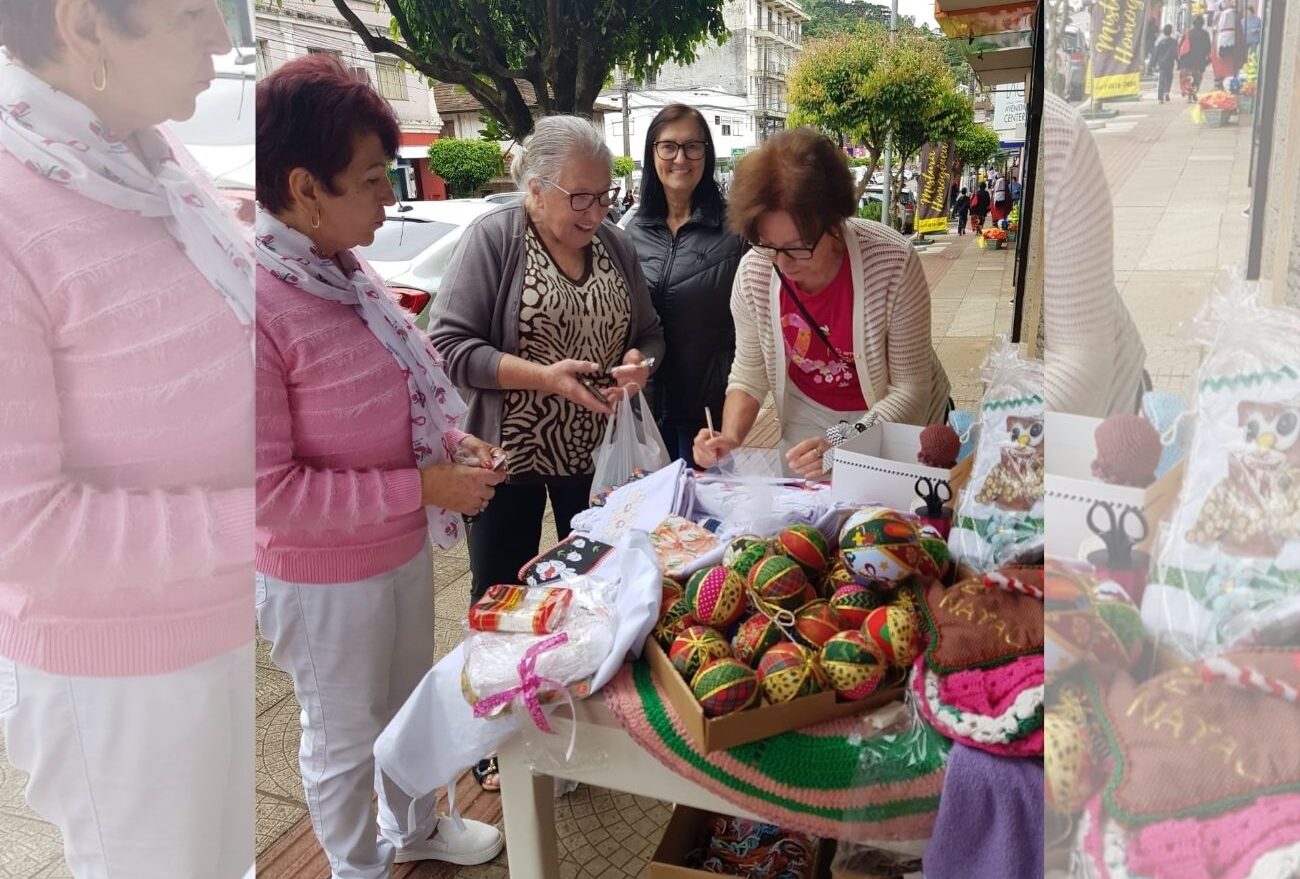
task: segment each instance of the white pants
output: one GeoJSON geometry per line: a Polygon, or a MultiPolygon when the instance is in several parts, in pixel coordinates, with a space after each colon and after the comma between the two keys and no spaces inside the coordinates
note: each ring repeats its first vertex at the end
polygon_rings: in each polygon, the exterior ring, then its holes
{"type": "Polygon", "coordinates": [[[866,414],[866,410],[847,412],[833,410],[813,400],[805,394],[787,378],[786,390],[781,413],[781,435],[779,447],[783,466],[787,475],[793,475],[785,461],[785,454],[800,442],[815,437],[824,438],[827,430],[842,421],[852,423],[860,419],[866,414]]]}
{"type": "Polygon", "coordinates": [[[11,764],[30,775],[25,797],[31,808],[61,831],[67,863],[76,879],[238,879],[251,873],[254,856],[254,657],[251,645],[190,668],[164,675],[105,678],[60,676],[0,659],[0,719],[11,764]]]}
{"type": "Polygon", "coordinates": [[[383,879],[388,876],[396,848],[428,837],[436,822],[436,792],[414,801],[375,770],[373,743],[432,665],[434,650],[433,576],[431,550],[426,548],[406,565],[365,580],[342,584],[296,584],[257,574],[257,615],[261,633],[272,644],[272,661],[292,677],[303,729],[299,757],[304,790],[314,830],[329,860],[333,879],[383,879]],[[372,792],[379,794],[378,838],[372,792]]]}

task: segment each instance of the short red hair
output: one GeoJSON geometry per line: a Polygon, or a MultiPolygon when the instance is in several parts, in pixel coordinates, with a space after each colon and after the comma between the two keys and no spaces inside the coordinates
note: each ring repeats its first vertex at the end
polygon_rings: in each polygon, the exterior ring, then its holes
{"type": "Polygon", "coordinates": [[[372,133],[378,135],[386,155],[395,159],[400,141],[400,126],[391,106],[368,84],[357,79],[332,54],[316,53],[290,61],[259,82],[256,91],[256,197],[263,207],[274,214],[290,207],[289,174],[296,168],[305,168],[331,192],[338,194],[333,181],[352,161],[357,138],[372,133]]]}
{"type": "Polygon", "coordinates": [[[828,137],[807,128],[785,130],[765,141],[759,148],[748,153],[738,162],[728,194],[728,216],[732,230],[750,242],[756,242],[758,220],[764,213],[786,211],[806,241],[815,241],[824,231],[838,236],[841,222],[856,213],[854,186],[845,155],[828,137]]]}

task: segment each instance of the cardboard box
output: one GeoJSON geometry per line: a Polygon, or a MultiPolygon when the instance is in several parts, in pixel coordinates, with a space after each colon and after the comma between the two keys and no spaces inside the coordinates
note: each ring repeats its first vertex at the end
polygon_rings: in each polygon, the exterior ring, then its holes
{"type": "Polygon", "coordinates": [[[695,744],[707,753],[757,741],[782,733],[834,719],[856,715],[901,699],[904,692],[901,672],[894,671],[882,683],[882,688],[866,698],[851,702],[839,701],[834,691],[825,691],[777,705],[760,704],[755,707],[719,717],[707,717],[689,686],[672,664],[656,640],[652,637],[647,639],[644,654],[653,675],[663,688],[695,744]]]}
{"type": "MultiPolygon", "coordinates": [[[[706,879],[718,875],[684,866],[691,852],[707,844],[707,824],[714,814],[685,805],[676,805],[662,839],[647,868],[646,879],[706,879]]],[[[831,840],[822,840],[815,854],[810,879],[827,879],[835,843],[831,840]]]]}
{"type": "Polygon", "coordinates": [[[961,484],[954,484],[954,473],[962,468],[946,469],[925,466],[917,462],[922,427],[881,422],[835,449],[832,473],[832,496],[837,500],[866,503],[875,502],[899,511],[912,512],[923,504],[915,490],[917,480],[922,477],[948,482],[954,500],[949,503],[955,507],[955,498],[961,484]]]}
{"type": "Polygon", "coordinates": [[[1176,500],[1182,477],[1182,465],[1173,468],[1145,489],[1108,484],[1093,477],[1091,467],[1096,455],[1094,435],[1100,419],[1050,412],[1046,416],[1047,443],[1045,485],[1046,550],[1049,555],[1083,561],[1089,547],[1101,547],[1100,541],[1088,527],[1087,516],[1095,501],[1105,501],[1113,504],[1117,514],[1124,509],[1135,509],[1142,513],[1147,522],[1147,538],[1135,548],[1149,553],[1160,521],[1166,516],[1176,500]]]}

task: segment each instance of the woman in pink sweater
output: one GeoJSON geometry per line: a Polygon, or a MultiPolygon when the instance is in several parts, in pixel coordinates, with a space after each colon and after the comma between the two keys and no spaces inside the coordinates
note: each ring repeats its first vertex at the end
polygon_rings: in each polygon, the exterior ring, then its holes
{"type": "Polygon", "coordinates": [[[196,98],[214,77],[212,56],[231,47],[215,4],[153,0],[4,0],[0,14],[0,308],[0,720],[9,761],[31,776],[25,794],[32,809],[58,827],[72,875],[233,879],[251,873],[253,862],[253,629],[249,618],[253,553],[252,249],[249,238],[154,126],[193,115],[196,98]]]}
{"type": "Polygon", "coordinates": [[[311,818],[335,879],[383,879],[394,862],[431,859],[467,865],[493,859],[504,843],[496,827],[467,820],[463,829],[435,814],[433,796],[414,801],[374,771],[373,742],[431,666],[434,649],[433,577],[430,539],[446,550],[462,539],[462,514],[480,513],[505,475],[491,468],[497,450],[456,428],[465,409],[434,351],[352,249],[371,242],[394,198],[387,171],[399,145],[399,125],[386,101],[329,55],[319,54],[287,63],[257,85],[257,358],[257,616],[275,663],[291,675],[302,712],[301,771],[311,818]],[[378,792],[378,836],[372,796],[378,792]]]}

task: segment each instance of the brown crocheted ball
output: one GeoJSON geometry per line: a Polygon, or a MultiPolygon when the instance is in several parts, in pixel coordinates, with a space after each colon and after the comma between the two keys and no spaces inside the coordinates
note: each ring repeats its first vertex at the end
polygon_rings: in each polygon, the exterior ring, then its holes
{"type": "Polygon", "coordinates": [[[1155,471],[1162,453],[1161,441],[1157,430],[1144,418],[1138,415],[1118,414],[1104,419],[1095,431],[1097,457],[1092,464],[1092,472],[1095,477],[1112,484],[1145,488],[1155,480],[1155,471]]]}
{"type": "Polygon", "coordinates": [[[920,434],[920,449],[917,456],[918,462],[927,466],[947,469],[955,466],[961,445],[960,439],[957,433],[951,426],[944,424],[928,425],[920,434]]]}

